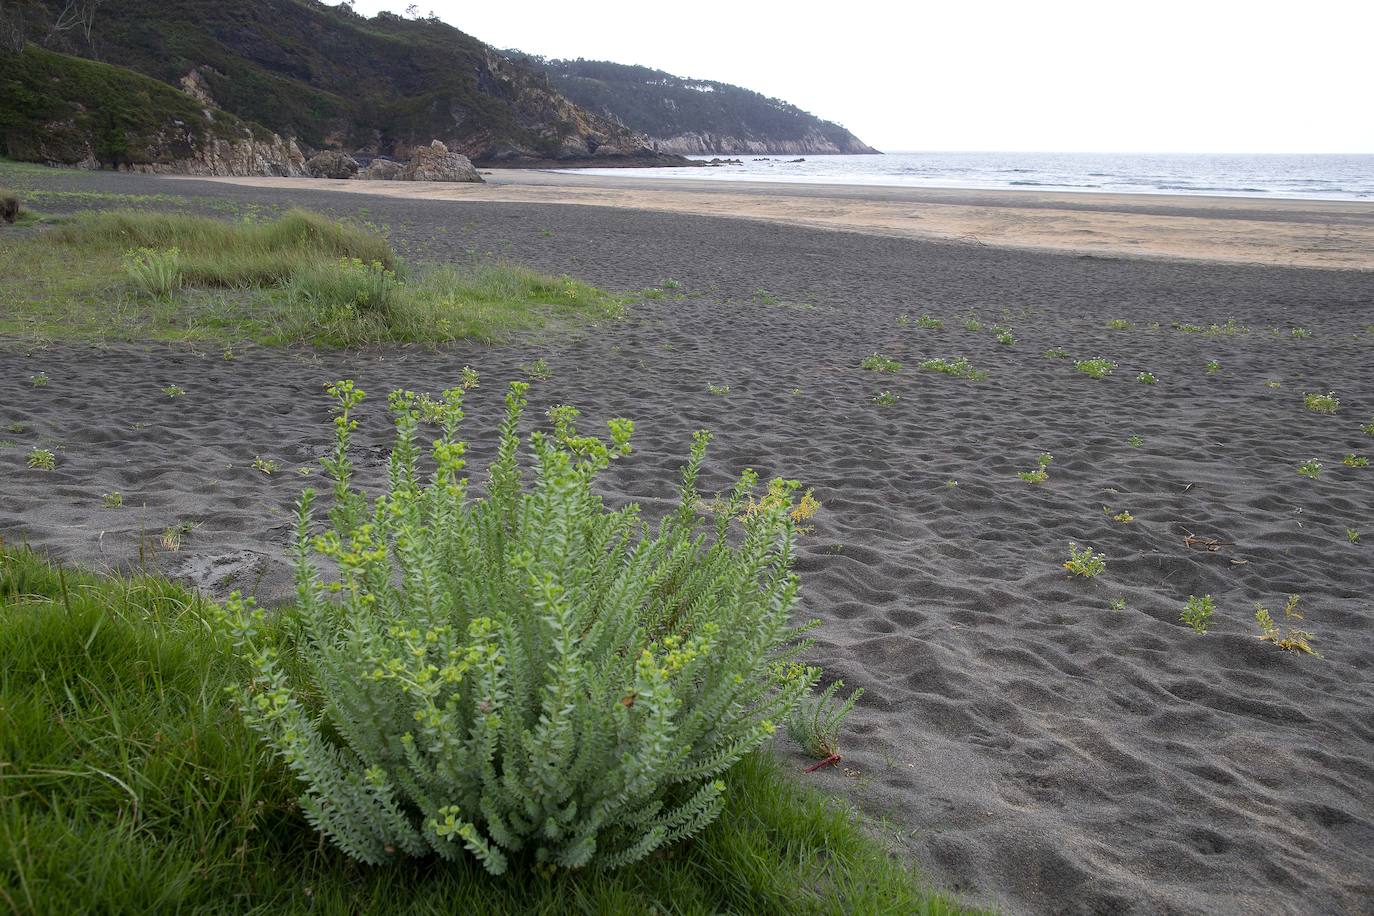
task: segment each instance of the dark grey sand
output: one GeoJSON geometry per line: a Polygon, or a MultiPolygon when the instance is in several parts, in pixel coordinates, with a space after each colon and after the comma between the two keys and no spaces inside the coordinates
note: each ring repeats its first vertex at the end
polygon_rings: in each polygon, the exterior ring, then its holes
{"type": "MultiPolygon", "coordinates": [[[[1374,417],[1374,275],[1050,255],[593,207],[422,202],[292,191],[288,201],[343,215],[365,206],[413,261],[459,260],[489,252],[626,291],[677,280],[685,297],[640,301],[623,323],[533,345],[329,353],[243,348],[228,362],[216,348],[2,344],[0,363],[0,536],[91,567],[136,567],[140,541],[184,520],[197,524],[180,551],[144,550],[147,565],[220,595],[239,587],[274,602],[290,594],[285,553],[294,500],[329,439],[325,382],[349,376],[372,395],[361,462],[373,481],[387,441],[380,411],[389,389],[441,390],[469,363],[485,379],[468,406],[475,466],[484,466],[505,380],[542,355],[554,376],[533,386],[533,407],[575,403],[594,421],[621,414],[638,420],[636,452],[605,479],[608,496],[663,511],[695,427],[716,432],[706,486],[723,486],[744,466],[803,479],[825,504],[800,553],[804,614],[820,618],[813,659],[865,694],[844,735],[845,764],[803,778],[856,801],[934,882],[1011,913],[1374,913],[1374,470],[1342,467],[1344,453],[1374,454],[1360,426],[1374,417]],[[1254,602],[1279,610],[1297,592],[1322,659],[1282,651],[1255,638],[1254,602]],[[1107,554],[1107,571],[1094,581],[1069,579],[1061,566],[1070,540],[1107,554]],[[992,375],[978,384],[916,371],[921,358],[962,355],[992,375]],[[1112,377],[1095,382],[1041,353],[1051,347],[1119,363],[1112,377]],[[1188,595],[1214,595],[1218,610],[1212,631],[1199,637],[1177,620],[1188,595]],[[1209,325],[1233,317],[1251,332],[1213,338],[1171,330],[1171,321],[1209,325]],[[1304,411],[1302,392],[1333,390],[1342,402],[1333,418],[1304,411]],[[1043,450],[1054,454],[1048,482],[1035,487],[1016,478],[1043,450]],[[857,367],[874,350],[903,361],[899,375],[880,377],[857,367]],[[57,451],[56,472],[27,471],[23,457],[34,444],[57,451]],[[943,317],[941,331],[898,326],[900,314],[943,317]],[[1228,543],[1215,552],[1184,546],[1185,530],[1228,543]],[[1015,331],[1015,346],[1000,346],[987,328],[1000,320],[1015,331]],[[271,478],[249,468],[258,454],[283,465],[271,478]],[[1316,481],[1296,473],[1309,457],[1326,468],[1316,481]],[[124,508],[101,509],[101,493],[122,491],[124,508]],[[892,408],[870,402],[884,388],[901,397],[892,408]],[[1112,522],[1102,507],[1134,513],[1131,524],[1112,522]],[[971,311],[985,323],[975,334],[961,324],[971,311]],[[1152,388],[1134,381],[1142,369],[1160,378],[1152,388]],[[1133,331],[1107,330],[1111,318],[1132,321],[1133,331]],[[171,383],[187,391],[171,401],[159,389],[171,383]]],[[[122,176],[71,179],[110,191],[202,195],[262,206],[289,202],[271,191],[122,176]]],[[[804,758],[784,740],[778,750],[800,769],[804,758]]]]}

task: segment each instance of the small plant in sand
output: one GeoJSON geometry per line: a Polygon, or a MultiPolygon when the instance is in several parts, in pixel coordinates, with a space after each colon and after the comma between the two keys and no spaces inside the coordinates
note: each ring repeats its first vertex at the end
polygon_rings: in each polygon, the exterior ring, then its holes
{"type": "Polygon", "coordinates": [[[1069,358],[1069,353],[1064,347],[1053,347],[1044,351],[1044,357],[1050,359],[1065,359],[1069,358]]]}
{"type": "Polygon", "coordinates": [[[236,358],[236,354],[232,346],[233,345],[226,345],[222,351],[221,356],[224,361],[231,361],[236,358]]]}
{"type": "Polygon", "coordinates": [[[180,251],[175,247],[161,250],[145,247],[126,252],[123,258],[123,269],[135,288],[154,298],[165,299],[182,286],[183,280],[180,265],[180,251]]]}
{"type": "Polygon", "coordinates": [[[1351,528],[1346,528],[1346,536],[1349,543],[1354,544],[1358,543],[1360,539],[1360,533],[1358,530],[1351,528]]]}
{"type": "Polygon", "coordinates": [[[998,325],[993,328],[995,338],[999,344],[1006,346],[1011,346],[1016,343],[1016,339],[1011,329],[998,325]]]}
{"type": "Polygon", "coordinates": [[[123,504],[123,496],[121,492],[116,490],[103,494],[101,498],[102,507],[108,509],[115,509],[120,508],[123,504]]]}
{"type": "Polygon", "coordinates": [[[1109,376],[1117,365],[1109,359],[1099,357],[1075,361],[1075,370],[1094,379],[1099,379],[1109,376]]]}
{"type": "Polygon", "coordinates": [[[277,461],[260,456],[256,456],[251,464],[251,468],[269,476],[273,475],[279,470],[280,466],[277,461]]]}
{"type": "Polygon", "coordinates": [[[336,399],[333,508],[324,534],[314,536],[313,492],[305,491],[299,506],[296,555],[301,665],[284,664],[264,634],[268,613],[235,596],[225,606],[229,625],[255,676],[237,695],[244,720],[283,760],[301,784],[300,807],[314,826],[353,860],[381,864],[412,856],[474,861],[492,873],[621,868],[700,832],[720,814],[728,790],[723,777],[746,754],[764,745],[810,692],[821,672],[795,662],[805,644],[790,617],[798,592],[791,499],[800,485],[780,478],[767,484],[766,509],[736,521],[760,480],[746,471],[729,496],[734,507],[708,523],[698,513],[695,487],[710,436],[696,433],[676,510],[650,528],[633,506],[611,511],[597,494],[599,474],[631,449],[632,421],[613,418],[607,439],[578,432],[571,407],[559,411],[552,430],[519,437],[528,383],[511,385],[484,496],[473,498],[465,472],[461,391],[443,392],[450,409],[438,438],[423,448],[411,398],[399,391],[389,401],[396,428],[385,491],[373,499],[353,485],[349,448],[361,391],[344,381],[329,387],[336,399]]]}
{"type": "Polygon", "coordinates": [[[951,359],[934,358],[923,361],[918,365],[921,370],[936,372],[964,379],[979,381],[987,379],[988,373],[984,370],[975,369],[968,359],[962,356],[958,356],[951,359]]]}
{"type": "Polygon", "coordinates": [[[1348,453],[1343,457],[1342,462],[1345,466],[1356,468],[1364,468],[1369,466],[1369,457],[1358,455],[1354,453],[1348,453]]]}
{"type": "Polygon", "coordinates": [[[1280,380],[1268,380],[1264,383],[1266,388],[1272,389],[1276,390],[1282,387],[1280,380]]]}
{"type": "Polygon", "coordinates": [[[22,434],[27,428],[25,423],[21,421],[13,421],[8,424],[7,431],[13,434],[22,434]]]}
{"type": "Polygon", "coordinates": [[[1201,325],[1186,323],[1174,322],[1172,325],[1173,328],[1183,333],[1203,333],[1206,329],[1201,325]]]}
{"type": "Polygon", "coordinates": [[[710,394],[723,397],[728,395],[731,389],[729,385],[718,385],[711,383],[707,383],[707,389],[710,394]]]}
{"type": "Polygon", "coordinates": [[[1127,438],[1127,445],[1133,448],[1140,448],[1143,444],[1144,441],[1142,436],[1137,435],[1133,435],[1127,438]]]}
{"type": "Polygon", "coordinates": [[[1369,421],[1371,422],[1365,424],[1361,427],[1361,431],[1368,436],[1374,437],[1374,420],[1369,421]]]}
{"type": "Polygon", "coordinates": [[[648,287],[640,290],[640,298],[647,300],[655,300],[663,298],[666,294],[664,290],[656,287],[648,287]]]}
{"type": "Polygon", "coordinates": [[[34,387],[45,387],[49,382],[49,376],[44,372],[40,372],[30,376],[29,378],[30,384],[34,387]]]}
{"type": "Polygon", "coordinates": [[[956,479],[951,479],[946,481],[945,485],[944,485],[946,489],[955,489],[960,485],[956,479]]]}
{"type": "Polygon", "coordinates": [[[861,369],[883,373],[895,373],[899,371],[901,366],[900,362],[875,352],[861,361],[861,369]]]}
{"type": "Polygon", "coordinates": [[[533,379],[540,381],[546,381],[552,378],[552,370],[545,358],[540,357],[529,363],[523,364],[519,367],[524,374],[533,379]]]}
{"type": "Polygon", "coordinates": [[[1297,628],[1295,622],[1304,620],[1304,615],[1296,610],[1301,596],[1294,594],[1288,596],[1283,612],[1286,630],[1281,630],[1274,620],[1268,608],[1259,602],[1255,606],[1255,619],[1261,631],[1259,639],[1272,642],[1281,649],[1296,651],[1321,657],[1309,644],[1314,634],[1297,628]]]}
{"type": "Polygon", "coordinates": [[[1307,328],[1295,327],[1291,329],[1290,334],[1292,338],[1302,339],[1311,337],[1311,332],[1307,328]]]}
{"type": "Polygon", "coordinates": [[[1340,401],[1333,391],[1329,391],[1325,394],[1317,393],[1304,393],[1304,405],[1306,409],[1312,412],[1324,415],[1334,415],[1339,409],[1340,401]]]}
{"type": "Polygon", "coordinates": [[[1155,375],[1148,371],[1143,371],[1137,375],[1137,381],[1146,385],[1154,385],[1157,383],[1157,379],[1155,375]]]}
{"type": "Polygon", "coordinates": [[[672,278],[668,278],[662,281],[661,285],[664,289],[673,290],[677,290],[681,288],[681,283],[672,278]]]}
{"type": "Polygon", "coordinates": [[[853,691],[842,701],[838,699],[837,694],[844,682],[837,679],[823,690],[803,700],[788,720],[787,727],[790,736],[811,756],[821,762],[807,769],[807,773],[839,762],[841,758],[838,741],[840,726],[864,692],[861,687],[853,691]]]}
{"type": "Polygon", "coordinates": [[[1127,510],[1123,510],[1114,514],[1109,506],[1103,506],[1104,515],[1110,518],[1114,521],[1125,524],[1134,521],[1134,516],[1127,510]]]}
{"type": "Polygon", "coordinates": [[[1298,473],[1301,475],[1310,479],[1317,479],[1321,474],[1323,469],[1321,464],[1315,459],[1310,459],[1298,466],[1298,473]]]}
{"type": "Polygon", "coordinates": [[[910,323],[910,316],[906,313],[901,313],[896,320],[899,327],[907,327],[910,323]]]}
{"type": "Polygon", "coordinates": [[[1205,366],[1205,370],[1207,374],[1215,374],[1220,371],[1220,366],[1219,362],[1215,360],[1210,360],[1205,366]]]}
{"type": "Polygon", "coordinates": [[[27,457],[27,465],[29,468],[50,471],[55,469],[56,464],[55,455],[51,450],[35,447],[29,453],[27,457]]]}
{"type": "Polygon", "coordinates": [[[1225,323],[1220,325],[1213,323],[1206,331],[1206,336],[1231,336],[1249,333],[1250,329],[1240,324],[1234,317],[1226,319],[1225,323]]]}
{"type": "Polygon", "coordinates": [[[1127,605],[1126,597],[1120,596],[1109,601],[1109,609],[1115,611],[1124,611],[1127,605]]]}
{"type": "Polygon", "coordinates": [[[969,317],[963,323],[966,330],[973,332],[978,332],[982,330],[983,326],[982,322],[975,317],[969,317]]]}
{"type": "Polygon", "coordinates": [[[1129,321],[1122,319],[1113,319],[1107,322],[1106,327],[1113,330],[1129,330],[1132,326],[1129,321]]]}
{"type": "Polygon", "coordinates": [[[764,288],[756,288],[753,292],[752,296],[755,302],[768,306],[776,305],[779,301],[777,297],[764,288]]]}
{"type": "Polygon", "coordinates": [[[170,552],[178,552],[182,547],[185,540],[195,529],[197,525],[187,520],[166,528],[162,533],[159,540],[161,548],[170,552]]]}
{"type": "Polygon", "coordinates": [[[1190,595],[1183,611],[1180,615],[1180,620],[1188,625],[1198,634],[1204,634],[1208,629],[1215,610],[1215,605],[1211,595],[1200,597],[1190,595]]]}
{"type": "Polygon", "coordinates": [[[1048,468],[1054,458],[1051,453],[1042,453],[1037,458],[1037,467],[1033,470],[1017,472],[1017,476],[1023,481],[1034,484],[1039,484],[1048,479],[1048,468]]]}
{"type": "Polygon", "coordinates": [[[872,402],[880,406],[887,407],[896,405],[900,399],[899,396],[889,390],[884,390],[872,397],[872,402]]]}
{"type": "Polygon", "coordinates": [[[922,315],[917,319],[915,323],[918,328],[929,329],[943,329],[943,320],[927,315],[922,315]]]}
{"type": "Polygon", "coordinates": [[[1075,543],[1069,542],[1069,559],[1062,564],[1063,568],[1067,569],[1070,574],[1086,578],[1093,578],[1105,571],[1106,555],[1093,552],[1092,548],[1086,546],[1080,549],[1075,543]]]}
{"type": "Polygon", "coordinates": [[[174,384],[165,386],[161,389],[162,393],[169,399],[174,399],[185,395],[185,390],[177,385],[174,384]]]}

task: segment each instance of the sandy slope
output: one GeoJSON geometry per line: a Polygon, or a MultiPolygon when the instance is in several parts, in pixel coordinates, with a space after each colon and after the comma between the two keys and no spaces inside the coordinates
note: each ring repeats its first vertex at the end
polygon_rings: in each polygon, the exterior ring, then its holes
{"type": "Polygon", "coordinates": [[[705,486],[722,487],[744,466],[803,478],[825,504],[800,558],[805,613],[822,619],[813,658],[866,694],[845,736],[845,765],[808,776],[887,820],[886,834],[939,882],[1014,913],[1367,913],[1374,894],[1374,470],[1342,467],[1345,452],[1374,453],[1360,426],[1374,418],[1374,274],[1067,256],[622,209],[415,200],[176,183],[124,176],[88,179],[111,189],[221,194],[240,203],[300,204],[343,212],[362,206],[417,260],[459,260],[489,251],[628,291],[676,279],[685,297],[642,301],[624,324],[542,344],[319,354],[247,348],[229,362],[219,352],[136,346],[0,346],[0,534],[87,564],[136,565],[139,539],[183,520],[198,524],[181,551],[152,550],[150,564],[219,594],[241,587],[275,600],[291,590],[284,555],[292,502],[329,438],[323,383],[347,375],[372,394],[362,468],[375,481],[385,451],[379,411],[389,388],[438,391],[469,363],[486,379],[469,407],[474,466],[485,465],[504,380],[541,354],[555,375],[533,389],[534,407],[575,403],[594,421],[621,414],[639,420],[638,450],[605,480],[609,497],[663,511],[695,427],[717,433],[705,486]],[[1253,602],[1278,610],[1287,594],[1300,593],[1322,659],[1285,653],[1254,638],[1253,602]],[[1071,539],[1107,554],[1107,572],[1091,581],[1069,579],[1061,567],[1071,539]],[[923,357],[965,355],[992,377],[977,384],[916,371],[923,357]],[[1113,376],[1095,382],[1041,353],[1053,346],[1119,363],[1113,376]],[[1198,637],[1176,619],[1188,596],[1206,594],[1219,605],[1212,632],[1198,637]],[[1210,337],[1171,330],[1172,321],[1208,325],[1231,316],[1250,332],[1210,337]],[[1342,401],[1334,418],[1305,412],[1301,393],[1334,389],[1342,401]],[[35,443],[56,449],[56,472],[25,471],[22,455],[35,443]],[[900,374],[880,378],[857,367],[874,350],[903,361],[900,374]],[[1051,451],[1050,481],[1034,487],[1014,476],[1051,451]],[[1229,543],[1214,553],[1185,546],[1184,529],[1229,543]],[[280,460],[284,471],[270,478],[248,467],[257,454],[280,460]],[[1015,331],[1015,345],[998,345],[987,327],[1001,320],[1015,331]],[[1317,481],[1297,475],[1296,465],[1315,456],[1326,468],[1317,481]],[[940,330],[898,324],[926,313],[945,319],[940,330]],[[100,493],[123,491],[124,509],[100,509],[100,493]],[[882,388],[901,396],[886,409],[870,400],[882,388]],[[1107,518],[1103,506],[1136,516],[1128,525],[1107,518]],[[181,384],[187,396],[168,401],[160,387],[181,384]],[[1142,369],[1160,378],[1152,388],[1134,381],[1142,369]],[[41,370],[52,380],[38,389],[26,379],[41,370]]]}

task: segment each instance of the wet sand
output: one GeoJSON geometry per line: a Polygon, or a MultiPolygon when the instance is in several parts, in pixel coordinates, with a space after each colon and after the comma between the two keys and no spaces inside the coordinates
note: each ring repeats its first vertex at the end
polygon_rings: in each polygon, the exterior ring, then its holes
{"type": "Polygon", "coordinates": [[[397,247],[415,263],[505,257],[623,291],[668,288],[639,300],[625,321],[575,334],[490,348],[472,345],[336,353],[241,347],[232,361],[217,348],[0,342],[0,535],[94,567],[151,566],[218,595],[249,590],[270,602],[292,594],[287,552],[293,502],[328,446],[330,379],[353,377],[371,396],[357,456],[364,481],[381,479],[385,395],[393,387],[438,392],[467,364],[485,380],[468,405],[472,468],[488,460],[504,382],[543,356],[554,373],[533,387],[530,422],[555,402],[583,407],[589,426],[613,415],[637,419],[636,454],[616,464],[603,483],[608,500],[640,502],[650,516],[668,509],[693,429],[715,432],[704,490],[725,486],[744,467],[802,479],[824,506],[803,543],[801,614],[819,619],[811,660],[865,693],[842,737],[843,765],[802,777],[804,758],[785,738],[777,745],[801,777],[850,799],[882,823],[880,834],[939,884],[1010,913],[1366,914],[1374,897],[1374,468],[1346,468],[1340,456],[1374,453],[1374,273],[1057,253],[627,208],[416,198],[124,176],[78,176],[71,186],[262,209],[299,205],[388,226],[397,247]],[[1319,659],[1256,639],[1255,602],[1279,613],[1287,594],[1300,594],[1319,659]],[[1106,572],[1070,579],[1062,566],[1071,540],[1107,555],[1106,572]],[[964,356],[990,374],[982,383],[917,369],[923,358],[964,356]],[[1200,637],[1178,620],[1189,595],[1213,595],[1215,621],[1200,637]],[[1334,390],[1341,399],[1335,416],[1304,410],[1302,393],[1334,390]],[[1073,371],[1072,359],[1106,357],[1116,372],[1098,381],[1073,371]],[[34,445],[56,451],[53,473],[24,469],[34,445]],[[1015,476],[1049,451],[1049,479],[1037,486],[1015,476]],[[903,363],[894,376],[859,369],[877,351],[903,363]],[[164,528],[195,525],[179,551],[157,546],[164,528]],[[283,469],[269,478],[250,466],[260,454],[283,469]],[[1190,333],[1232,319],[1245,332],[1190,333]],[[101,493],[119,490],[124,508],[101,509],[101,493]],[[1297,466],[1314,457],[1324,466],[1308,480],[1297,466]]]}

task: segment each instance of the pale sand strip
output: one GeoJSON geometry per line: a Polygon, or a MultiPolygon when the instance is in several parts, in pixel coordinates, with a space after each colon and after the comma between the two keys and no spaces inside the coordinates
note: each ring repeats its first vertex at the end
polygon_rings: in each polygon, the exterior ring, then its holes
{"type": "Polygon", "coordinates": [[[901,237],[948,240],[1004,247],[1114,256],[1185,259],[1287,266],[1374,270],[1374,205],[1359,202],[1075,193],[888,188],[667,179],[631,174],[608,176],[521,170],[486,171],[487,184],[339,181],[323,179],[217,178],[205,180],[272,188],[317,189],[421,199],[604,206],[756,220],[901,237]]]}

